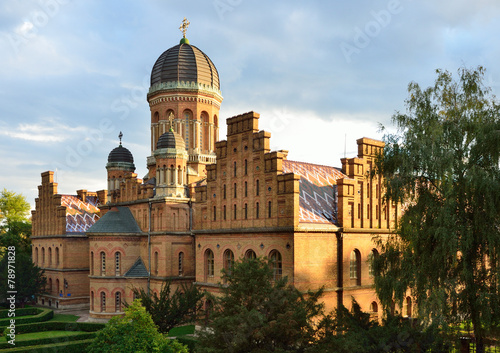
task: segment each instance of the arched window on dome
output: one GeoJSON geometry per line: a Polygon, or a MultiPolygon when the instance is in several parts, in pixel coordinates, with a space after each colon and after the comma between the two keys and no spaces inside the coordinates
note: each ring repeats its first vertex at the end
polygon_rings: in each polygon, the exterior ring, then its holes
{"type": "Polygon", "coordinates": [[[200,116],[201,126],[200,141],[200,145],[203,153],[208,153],[208,152],[210,148],[209,143],[210,145],[210,135],[209,116],[207,112],[203,111],[200,116]]]}
{"type": "Polygon", "coordinates": [[[183,117],[185,121],[185,129],[184,133],[182,137],[184,138],[186,149],[192,148],[192,146],[194,138],[194,126],[192,125],[193,115],[192,111],[188,109],[185,109],[183,113],[183,117]]]}

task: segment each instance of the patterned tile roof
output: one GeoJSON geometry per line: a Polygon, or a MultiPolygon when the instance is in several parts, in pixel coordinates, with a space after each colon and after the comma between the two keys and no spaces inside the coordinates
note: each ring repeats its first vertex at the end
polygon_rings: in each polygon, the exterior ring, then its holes
{"type": "Polygon", "coordinates": [[[283,160],[283,173],[295,173],[300,176],[299,203],[300,208],[299,213],[299,222],[309,223],[337,224],[337,207],[338,197],[336,181],[341,178],[346,177],[338,168],[295,161],[283,160]]]}
{"type": "Polygon", "coordinates": [[[66,207],[66,232],[75,232],[82,233],[87,231],[99,218],[99,209],[97,206],[99,202],[98,198],[93,196],[86,196],[86,202],[84,202],[74,195],[61,195],[61,205],[66,207]]]}

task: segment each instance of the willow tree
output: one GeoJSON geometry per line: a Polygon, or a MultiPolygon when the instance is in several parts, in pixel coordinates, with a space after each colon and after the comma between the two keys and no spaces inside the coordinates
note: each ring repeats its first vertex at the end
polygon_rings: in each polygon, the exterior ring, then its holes
{"type": "Polygon", "coordinates": [[[377,172],[383,176],[387,202],[399,202],[403,209],[395,234],[387,239],[379,240],[382,251],[375,263],[377,292],[384,306],[388,307],[395,302],[401,302],[408,291],[416,300],[419,317],[436,323],[449,324],[460,322],[470,322],[474,330],[478,352],[484,351],[484,339],[488,329],[500,321],[499,267],[500,263],[500,177],[499,165],[500,145],[500,107],[490,89],[484,85],[484,69],[479,67],[475,69],[460,68],[457,81],[448,71],[437,70],[437,78],[434,85],[424,90],[416,83],[409,83],[405,113],[396,113],[392,118],[397,128],[396,132],[385,136],[386,145],[377,163],[377,172]]]}

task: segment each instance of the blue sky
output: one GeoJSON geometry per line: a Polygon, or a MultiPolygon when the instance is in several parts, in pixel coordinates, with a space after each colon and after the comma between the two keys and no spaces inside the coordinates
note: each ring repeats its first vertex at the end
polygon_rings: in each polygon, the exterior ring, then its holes
{"type": "Polygon", "coordinates": [[[500,3],[496,0],[424,0],[288,1],[226,0],[180,1],[5,0],[0,3],[0,187],[23,193],[33,205],[42,171],[56,170],[60,193],[74,193],[76,189],[98,190],[106,188],[106,162],[109,151],[118,145],[118,131],[124,131],[123,143],[133,153],[140,178],[146,173],[146,158],[150,153],[150,115],[146,97],[151,67],[162,52],[178,43],[182,35],[178,28],[185,16],[191,23],[187,35],[191,43],[206,53],[213,61],[219,72],[224,99],[221,110],[221,138],[225,137],[225,118],[252,110],[261,113],[260,127],[272,133],[272,149],[289,149],[289,159],[338,166],[346,148],[348,157],[356,154],[356,139],[362,137],[381,138],[378,123],[389,126],[392,113],[404,109],[408,83],[414,80],[426,88],[433,83],[436,68],[443,68],[455,73],[459,67],[487,67],[486,82],[498,96],[500,76],[500,3]]]}

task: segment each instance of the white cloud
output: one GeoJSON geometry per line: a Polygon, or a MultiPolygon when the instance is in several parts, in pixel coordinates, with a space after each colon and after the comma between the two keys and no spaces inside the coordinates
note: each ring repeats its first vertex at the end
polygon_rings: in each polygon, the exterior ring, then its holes
{"type": "Polygon", "coordinates": [[[14,127],[3,126],[0,130],[0,136],[5,136],[11,138],[35,142],[54,143],[62,142],[75,139],[77,135],[81,136],[83,134],[90,131],[89,127],[83,126],[70,126],[63,123],[57,119],[50,118],[40,119],[39,123],[21,123],[14,127]]]}

